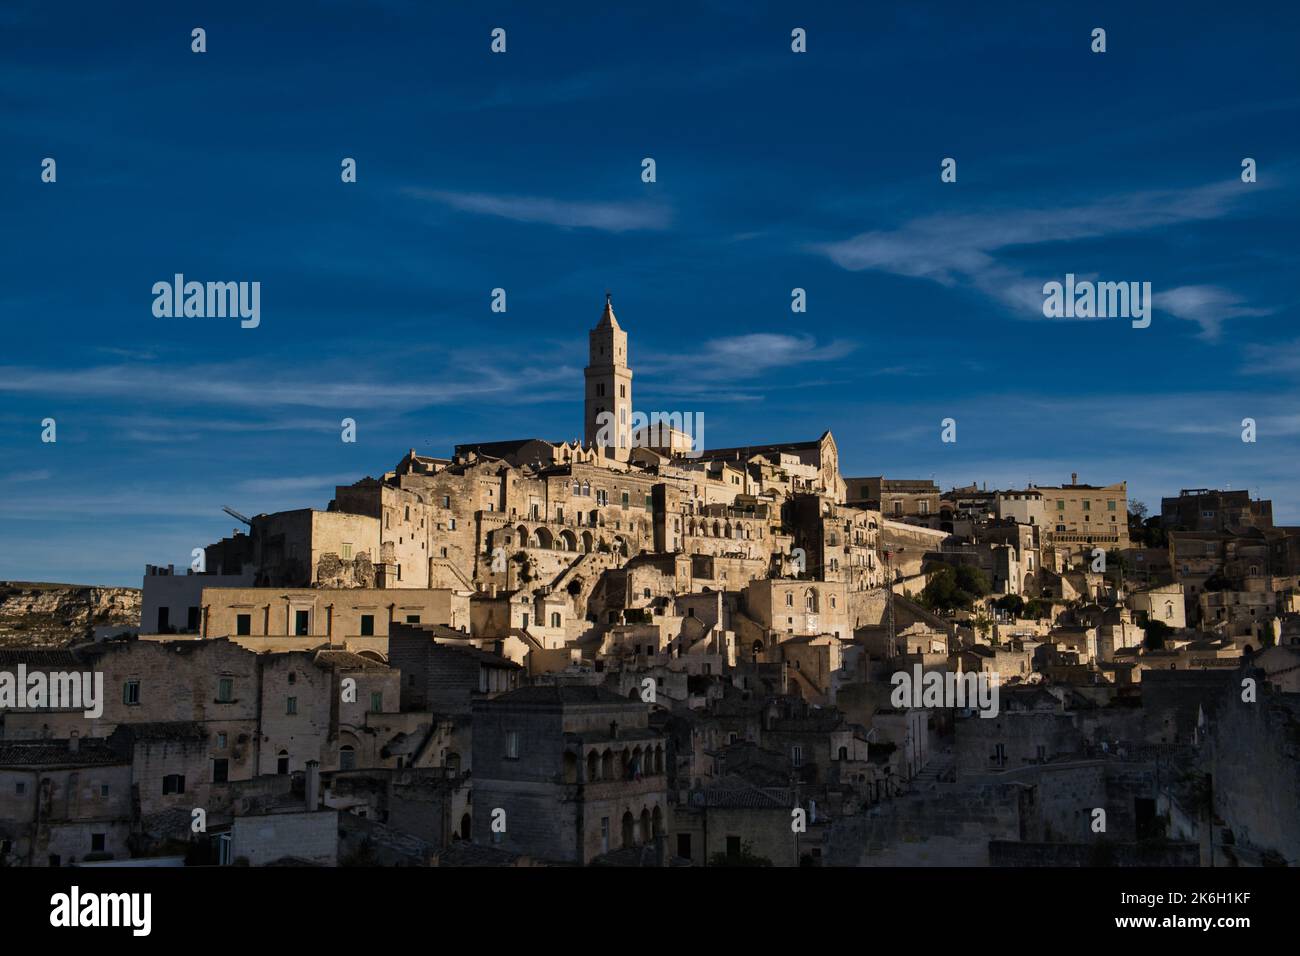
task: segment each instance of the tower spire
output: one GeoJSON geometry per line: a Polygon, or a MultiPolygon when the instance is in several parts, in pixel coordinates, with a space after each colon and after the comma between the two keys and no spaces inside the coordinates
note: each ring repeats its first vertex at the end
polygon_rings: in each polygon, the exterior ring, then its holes
{"type": "Polygon", "coordinates": [[[607,290],[605,294],[606,300],[601,318],[597,328],[607,327],[611,327],[617,330],[620,328],[612,307],[612,294],[607,290]]]}

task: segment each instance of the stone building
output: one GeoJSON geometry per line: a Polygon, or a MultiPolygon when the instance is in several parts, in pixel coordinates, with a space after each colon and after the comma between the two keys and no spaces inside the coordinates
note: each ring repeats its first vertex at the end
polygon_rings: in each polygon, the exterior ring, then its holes
{"type": "Polygon", "coordinates": [[[643,845],[671,832],[665,737],[649,725],[649,708],[638,699],[628,700],[595,686],[552,685],[525,687],[473,704],[473,833],[475,841],[545,860],[584,864],[613,849],[643,845]]]}

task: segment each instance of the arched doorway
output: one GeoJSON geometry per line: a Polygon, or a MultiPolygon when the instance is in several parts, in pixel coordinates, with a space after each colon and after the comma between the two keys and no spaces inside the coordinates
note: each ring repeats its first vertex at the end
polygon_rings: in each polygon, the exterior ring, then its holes
{"type": "Polygon", "coordinates": [[[635,845],[635,821],[629,809],[623,814],[622,821],[622,847],[629,848],[635,845]]]}

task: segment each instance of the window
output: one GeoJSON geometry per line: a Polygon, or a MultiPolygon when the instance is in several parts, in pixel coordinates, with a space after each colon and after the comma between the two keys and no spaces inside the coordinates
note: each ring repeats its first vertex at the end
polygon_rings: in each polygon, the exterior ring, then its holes
{"type": "Polygon", "coordinates": [[[420,615],[416,614],[409,614],[405,616],[405,622],[408,624],[418,624],[422,621],[420,615]]]}
{"type": "Polygon", "coordinates": [[[1082,504],[1083,504],[1083,510],[1087,511],[1091,511],[1091,500],[1085,499],[1082,504]]]}
{"type": "Polygon", "coordinates": [[[729,859],[738,859],[741,855],[741,838],[738,836],[729,836],[726,837],[726,854],[729,859]]]}
{"type": "Polygon", "coordinates": [[[225,758],[214,758],[212,770],[213,776],[212,783],[226,783],[228,779],[229,760],[225,758]]]}
{"type": "Polygon", "coordinates": [[[562,625],[561,613],[557,612],[552,612],[551,617],[551,628],[560,628],[562,625]]]}
{"type": "Polygon", "coordinates": [[[163,776],[162,785],[162,792],[164,795],[185,793],[185,780],[184,775],[173,774],[163,776]]]}
{"type": "Polygon", "coordinates": [[[621,495],[621,507],[626,510],[630,504],[630,496],[628,492],[624,491],[621,495]]]}
{"type": "Polygon", "coordinates": [[[192,632],[197,632],[199,628],[200,617],[199,612],[199,608],[195,606],[190,606],[187,611],[187,631],[192,632]]]}
{"type": "Polygon", "coordinates": [[[307,636],[310,632],[310,612],[307,610],[295,610],[295,618],[294,633],[298,636],[307,636]]]}
{"type": "Polygon", "coordinates": [[[529,625],[530,617],[529,613],[526,612],[521,615],[521,626],[523,629],[527,629],[529,625]]]}
{"type": "Polygon", "coordinates": [[[370,711],[378,713],[383,711],[383,696],[382,692],[372,692],[370,696],[370,711]]]}
{"type": "Polygon", "coordinates": [[[251,635],[251,614],[238,614],[236,620],[236,625],[237,635],[242,635],[244,636],[251,635]]]}
{"type": "Polygon", "coordinates": [[[110,786],[107,784],[102,784],[100,787],[100,794],[101,798],[107,798],[110,793],[110,786]]]}
{"type": "Polygon", "coordinates": [[[282,775],[288,775],[290,771],[290,759],[287,751],[281,750],[278,755],[277,760],[277,774],[282,775]]]}
{"type": "Polygon", "coordinates": [[[792,746],[791,757],[793,766],[798,767],[802,766],[802,746],[797,744],[792,746]]]}
{"type": "Polygon", "coordinates": [[[1109,511],[1113,511],[1117,510],[1117,502],[1114,500],[1108,500],[1107,505],[1109,511]]]}
{"type": "Polygon", "coordinates": [[[519,735],[517,731],[508,731],[506,734],[506,753],[505,755],[507,759],[519,759],[519,735]]]}
{"type": "Polygon", "coordinates": [[[216,745],[217,749],[222,750],[226,749],[228,739],[226,733],[218,733],[216,736],[216,745]]]}
{"type": "Polygon", "coordinates": [[[297,697],[291,696],[286,698],[286,715],[297,715],[297,697]]]}
{"type": "Polygon", "coordinates": [[[793,607],[793,594],[788,592],[787,592],[785,596],[785,603],[787,607],[793,607]]]}
{"type": "Polygon", "coordinates": [[[15,784],[15,791],[16,795],[24,795],[26,791],[26,783],[23,781],[17,781],[15,784]]]}
{"type": "Polygon", "coordinates": [[[140,680],[129,680],[124,683],[123,690],[123,703],[129,705],[136,705],[140,704],[140,680]]]}
{"type": "Polygon", "coordinates": [[[349,745],[344,745],[340,750],[340,770],[346,771],[355,769],[356,765],[356,757],[354,748],[349,745]]]}
{"type": "Polygon", "coordinates": [[[343,560],[351,560],[352,556],[352,544],[348,542],[344,542],[341,546],[341,556],[343,560]]]}
{"type": "Polygon", "coordinates": [[[1062,499],[1058,499],[1056,503],[1058,511],[1065,511],[1065,501],[1062,499]]]}
{"type": "Polygon", "coordinates": [[[101,833],[95,833],[91,835],[91,852],[97,853],[105,851],[105,834],[101,833]]]}
{"type": "Polygon", "coordinates": [[[443,508],[450,508],[450,498],[448,495],[444,495],[441,500],[443,508]]]}
{"type": "Polygon", "coordinates": [[[361,615],[360,628],[360,632],[361,636],[374,636],[374,615],[371,614],[361,615]]]}

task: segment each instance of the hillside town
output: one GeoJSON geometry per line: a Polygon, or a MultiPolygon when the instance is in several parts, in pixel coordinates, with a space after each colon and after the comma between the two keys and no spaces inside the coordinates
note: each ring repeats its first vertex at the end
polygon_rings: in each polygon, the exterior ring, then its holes
{"type": "Polygon", "coordinates": [[[457,445],[445,459],[408,451],[390,471],[338,487],[324,507],[233,516],[237,531],[196,551],[193,567],[146,567],[137,626],[103,626],[76,643],[0,648],[0,865],[48,867],[148,859],[177,865],[426,866],[1256,866],[1300,863],[1300,528],[1274,525],[1272,503],[1238,489],[1174,488],[1153,508],[1130,499],[1124,474],[1091,475],[1085,456],[1059,484],[993,489],[979,481],[945,490],[929,479],[843,475],[834,435],[709,449],[700,413],[634,411],[630,340],[608,297],[589,339],[582,440],[532,437],[457,445]]]}

